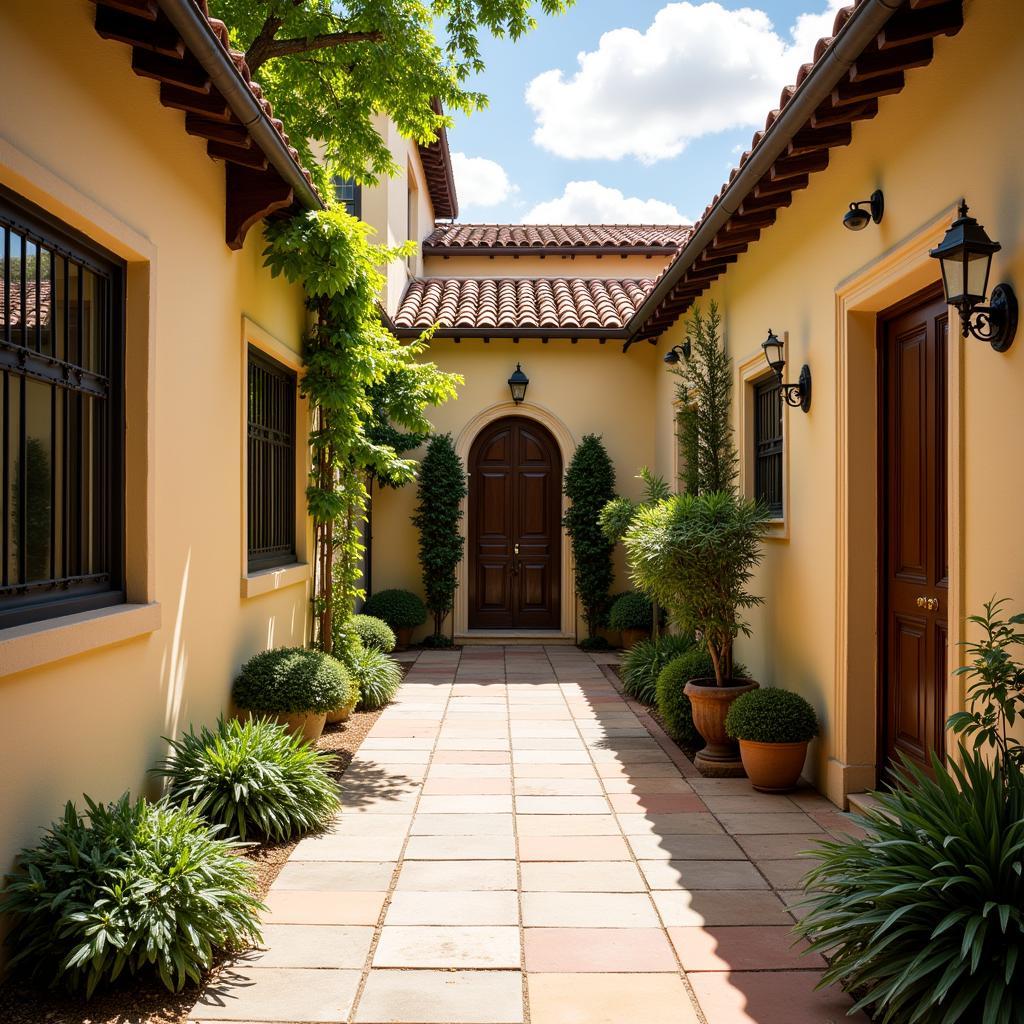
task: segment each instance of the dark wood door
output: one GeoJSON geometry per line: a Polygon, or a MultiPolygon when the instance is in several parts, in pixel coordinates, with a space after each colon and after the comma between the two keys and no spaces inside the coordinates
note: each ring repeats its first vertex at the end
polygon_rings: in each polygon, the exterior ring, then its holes
{"type": "Polygon", "coordinates": [[[507,417],[488,425],[475,440],[469,457],[469,628],[474,629],[556,629],[560,626],[561,460],[556,441],[543,426],[522,417],[507,417]]]}
{"type": "Polygon", "coordinates": [[[932,290],[882,320],[880,327],[882,438],[882,606],[880,732],[881,777],[901,753],[930,771],[931,750],[944,756],[948,584],[946,482],[946,426],[948,309],[939,293],[932,290]]]}

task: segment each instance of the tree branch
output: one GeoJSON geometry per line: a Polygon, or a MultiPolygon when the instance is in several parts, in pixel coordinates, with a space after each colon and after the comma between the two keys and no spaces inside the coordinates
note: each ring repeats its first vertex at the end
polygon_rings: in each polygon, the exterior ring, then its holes
{"type": "Polygon", "coordinates": [[[269,59],[361,42],[376,42],[384,39],[384,33],[379,31],[357,32],[340,32],[326,33],[307,38],[274,39],[273,35],[281,25],[280,19],[268,18],[259,34],[250,46],[246,54],[246,60],[252,73],[269,59]],[[268,29],[273,24],[272,30],[268,33],[268,29]]]}

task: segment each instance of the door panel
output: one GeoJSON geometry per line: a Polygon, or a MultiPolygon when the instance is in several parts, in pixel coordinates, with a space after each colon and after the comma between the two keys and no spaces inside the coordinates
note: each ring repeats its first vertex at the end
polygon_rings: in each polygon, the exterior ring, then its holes
{"type": "Polygon", "coordinates": [[[469,457],[469,628],[554,629],[560,626],[561,460],[555,439],[540,425],[519,417],[508,417],[485,428],[474,442],[469,457]]]}
{"type": "Polygon", "coordinates": [[[944,755],[948,576],[946,521],[946,365],[948,310],[941,297],[932,296],[886,319],[880,324],[880,352],[882,424],[881,537],[882,566],[880,602],[882,606],[880,732],[880,777],[901,753],[929,771],[931,751],[944,755]]]}

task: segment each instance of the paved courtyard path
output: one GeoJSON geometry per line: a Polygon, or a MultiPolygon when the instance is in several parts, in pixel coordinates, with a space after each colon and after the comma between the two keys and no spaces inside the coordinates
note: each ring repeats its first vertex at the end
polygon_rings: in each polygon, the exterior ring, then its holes
{"type": "Polygon", "coordinates": [[[808,864],[798,856],[818,838],[851,830],[848,817],[809,790],[790,797],[755,794],[745,780],[705,780],[666,742],[665,748],[645,729],[643,709],[624,700],[594,658],[573,647],[538,646],[421,653],[412,665],[396,702],[383,713],[344,776],[344,811],[331,834],[302,839],[269,894],[265,949],[245,957],[205,992],[191,1020],[410,1024],[840,1024],[851,1001],[838,991],[814,991],[823,962],[794,948],[788,904],[808,864]]]}

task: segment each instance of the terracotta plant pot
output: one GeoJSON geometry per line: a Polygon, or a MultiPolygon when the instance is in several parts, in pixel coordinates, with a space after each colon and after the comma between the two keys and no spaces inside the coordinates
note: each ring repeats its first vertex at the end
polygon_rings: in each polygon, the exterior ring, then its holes
{"type": "Polygon", "coordinates": [[[637,642],[650,638],[650,630],[641,628],[630,628],[621,630],[622,649],[631,649],[637,642]]]}
{"type": "Polygon", "coordinates": [[[695,755],[696,766],[712,775],[742,774],[742,766],[737,743],[728,736],[725,730],[725,719],[732,702],[743,694],[758,688],[758,683],[748,680],[731,680],[724,686],[716,686],[714,678],[700,678],[687,683],[683,691],[690,699],[694,724],[697,730],[705,741],[705,747],[695,755]]]}
{"type": "Polygon", "coordinates": [[[796,786],[805,762],[808,742],[782,743],[770,743],[741,740],[739,745],[743,765],[754,789],[768,793],[779,793],[791,790],[796,786]]]}
{"type": "Polygon", "coordinates": [[[311,744],[315,743],[322,734],[326,719],[326,713],[309,711],[308,712],[280,713],[273,716],[275,720],[287,730],[290,734],[299,736],[311,744]]]}
{"type": "Polygon", "coordinates": [[[326,713],[326,723],[333,724],[348,721],[359,700],[358,694],[350,703],[334,711],[326,713]]]}
{"type": "Polygon", "coordinates": [[[598,628],[597,635],[604,639],[611,648],[619,648],[623,646],[622,641],[622,636],[621,631],[611,629],[606,627],[598,628]]]}
{"type": "Polygon", "coordinates": [[[400,627],[395,630],[397,646],[398,649],[407,649],[411,644],[414,630],[413,627],[400,627]]]}

